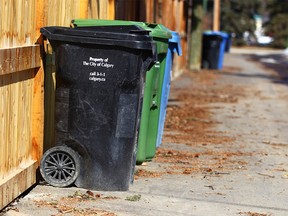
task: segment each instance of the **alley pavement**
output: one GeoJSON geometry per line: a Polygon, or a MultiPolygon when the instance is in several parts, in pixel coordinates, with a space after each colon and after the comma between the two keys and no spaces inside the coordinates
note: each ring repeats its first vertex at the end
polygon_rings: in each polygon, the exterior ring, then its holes
{"type": "Polygon", "coordinates": [[[268,50],[263,48],[236,49],[232,48],[231,52],[225,55],[224,68],[220,70],[193,72],[187,72],[172,81],[163,141],[153,160],[136,167],[134,184],[130,186],[130,190],[125,192],[91,191],[74,187],[64,188],[55,188],[41,182],[14,202],[0,214],[10,216],[39,215],[83,215],[156,216],[194,215],[201,216],[288,216],[288,132],[288,59],[283,51],[268,50]]]}

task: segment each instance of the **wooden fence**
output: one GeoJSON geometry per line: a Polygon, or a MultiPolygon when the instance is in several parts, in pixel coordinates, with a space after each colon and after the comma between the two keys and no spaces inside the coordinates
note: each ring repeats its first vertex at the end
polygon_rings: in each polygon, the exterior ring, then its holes
{"type": "Polygon", "coordinates": [[[158,7],[162,7],[162,11],[159,11],[156,21],[157,23],[161,23],[171,30],[178,32],[181,38],[182,56],[180,57],[176,54],[175,56],[174,54],[173,73],[173,78],[174,78],[180,75],[185,70],[186,66],[187,46],[188,48],[187,37],[186,23],[187,21],[187,1],[181,0],[173,0],[169,1],[165,0],[157,0],[161,2],[161,3],[158,7]]]}
{"type": "Polygon", "coordinates": [[[172,78],[175,78],[181,74],[182,74],[186,67],[187,45],[188,47],[187,38],[187,31],[186,26],[187,18],[187,12],[188,8],[187,5],[187,1],[183,0],[146,0],[146,20],[149,22],[159,23],[162,24],[171,30],[178,32],[181,38],[182,56],[174,55],[173,71],[172,78]]]}
{"type": "MultiPolygon", "coordinates": [[[[184,0],[76,0],[0,0],[0,210],[36,182],[36,173],[43,151],[54,144],[54,123],[55,69],[51,47],[44,41],[40,34],[40,27],[54,25],[69,26],[72,19],[81,18],[112,19],[121,19],[162,23],[172,30],[178,31],[182,37],[182,47],[185,55],[186,46],[185,19],[185,13],[184,0]],[[44,91],[44,79],[45,81],[45,94],[44,91]]],[[[176,56],[174,67],[178,73],[185,66],[184,57],[179,60],[176,56]]],[[[175,72],[174,77],[180,74],[175,72]]]]}
{"type": "Polygon", "coordinates": [[[0,201],[0,209],[6,205],[36,182],[36,170],[42,153],[43,145],[43,70],[40,52],[40,46],[35,44],[40,34],[36,32],[40,28],[40,24],[36,19],[38,6],[36,0],[27,1],[21,0],[16,1],[0,0],[0,201]]]}

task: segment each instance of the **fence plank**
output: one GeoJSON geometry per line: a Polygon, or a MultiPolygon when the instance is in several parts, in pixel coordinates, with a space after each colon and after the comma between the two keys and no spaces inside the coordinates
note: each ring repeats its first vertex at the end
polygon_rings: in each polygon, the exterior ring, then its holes
{"type": "Polygon", "coordinates": [[[109,21],[110,20],[114,20],[115,18],[115,0],[109,0],[108,16],[109,21]]]}
{"type": "Polygon", "coordinates": [[[100,0],[99,3],[99,8],[100,6],[99,13],[99,18],[102,19],[107,19],[108,15],[108,4],[107,0],[100,0]]]}
{"type": "Polygon", "coordinates": [[[41,64],[40,47],[39,45],[0,49],[0,133],[0,209],[1,209],[36,182],[36,170],[42,153],[43,139],[43,92],[44,85],[43,80],[43,68],[41,64]]]}
{"type": "Polygon", "coordinates": [[[88,16],[89,18],[98,19],[99,17],[99,5],[97,0],[89,0],[88,11],[88,16]]]}
{"type": "Polygon", "coordinates": [[[33,101],[31,102],[32,106],[32,156],[34,160],[37,160],[39,165],[40,165],[40,161],[43,153],[44,123],[44,66],[42,60],[41,63],[41,67],[37,68],[34,69],[33,90],[33,101]]]}
{"type": "Polygon", "coordinates": [[[0,75],[3,75],[19,71],[23,71],[28,69],[40,67],[41,66],[41,62],[40,49],[38,45],[34,45],[30,46],[26,46],[6,49],[0,49],[0,75]]]}
{"type": "Polygon", "coordinates": [[[146,0],[145,5],[146,3],[146,21],[152,23],[154,23],[156,18],[155,16],[154,18],[154,7],[156,7],[156,5],[154,5],[154,0],[146,0]]]}
{"type": "Polygon", "coordinates": [[[78,18],[87,18],[88,16],[88,9],[89,1],[87,0],[81,0],[81,1],[77,3],[79,4],[78,9],[79,11],[77,19],[78,18]]]}
{"type": "Polygon", "coordinates": [[[36,177],[35,173],[38,166],[36,161],[31,161],[21,164],[20,168],[11,173],[4,178],[4,179],[0,180],[0,210],[7,205],[14,199],[34,184],[36,183],[36,177]]]}

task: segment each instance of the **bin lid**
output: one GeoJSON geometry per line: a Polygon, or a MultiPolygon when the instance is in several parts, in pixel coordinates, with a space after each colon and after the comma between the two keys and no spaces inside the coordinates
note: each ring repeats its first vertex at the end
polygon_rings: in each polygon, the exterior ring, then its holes
{"type": "Polygon", "coordinates": [[[118,26],[116,32],[116,28],[112,29],[110,28],[92,28],[94,29],[86,28],[73,28],[54,26],[41,28],[40,32],[50,40],[55,41],[70,42],[72,43],[89,44],[108,45],[126,47],[136,49],[152,50],[154,54],[156,45],[149,34],[149,32],[137,26],[132,26],[132,25],[128,27],[118,26]]]}
{"type": "Polygon", "coordinates": [[[161,24],[156,24],[144,22],[129,21],[119,20],[107,20],[89,19],[75,19],[71,21],[71,26],[77,27],[86,26],[117,26],[121,25],[122,26],[136,25],[141,27],[146,30],[150,31],[150,35],[153,37],[163,38],[168,39],[172,37],[170,30],[161,24]]]}
{"type": "Polygon", "coordinates": [[[221,36],[223,38],[228,38],[228,34],[224,32],[218,31],[207,31],[203,32],[203,34],[208,36],[210,35],[213,36],[211,35],[216,36],[221,36]]]}
{"type": "Polygon", "coordinates": [[[179,55],[177,56],[181,56],[182,54],[181,39],[180,34],[179,36],[178,32],[172,31],[170,31],[172,35],[172,38],[169,39],[169,44],[172,43],[176,46],[173,46],[173,52],[175,52],[179,55]]]}

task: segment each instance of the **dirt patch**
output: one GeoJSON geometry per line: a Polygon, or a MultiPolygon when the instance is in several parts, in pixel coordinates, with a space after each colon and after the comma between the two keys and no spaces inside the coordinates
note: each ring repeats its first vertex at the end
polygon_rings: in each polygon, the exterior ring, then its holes
{"type": "Polygon", "coordinates": [[[241,215],[250,216],[271,216],[271,214],[262,213],[252,212],[240,212],[237,214],[241,215]]]}
{"type": "Polygon", "coordinates": [[[240,97],[245,97],[243,89],[232,85],[219,86],[216,82],[218,75],[212,72],[203,72],[205,73],[190,74],[186,75],[186,79],[193,79],[193,86],[191,86],[191,91],[187,91],[187,89],[177,89],[172,87],[171,91],[173,95],[172,99],[178,103],[172,103],[172,106],[167,106],[167,115],[165,125],[165,129],[168,133],[165,134],[163,142],[184,143],[191,145],[207,143],[212,144],[232,142],[235,139],[224,135],[214,130],[215,125],[220,123],[212,120],[211,104],[220,103],[237,103],[240,97]],[[178,132],[176,136],[168,131],[178,132]]]}
{"type": "Polygon", "coordinates": [[[37,207],[41,208],[44,207],[49,207],[55,209],[59,212],[54,216],[59,216],[67,214],[71,214],[75,216],[86,215],[91,215],[112,216],[116,216],[116,214],[100,209],[94,208],[96,207],[90,208],[83,208],[79,207],[79,203],[81,206],[81,203],[86,202],[92,201],[94,202],[101,199],[109,200],[118,199],[118,197],[109,197],[103,196],[100,194],[94,194],[94,193],[90,191],[86,191],[86,193],[83,193],[77,190],[74,194],[67,197],[63,197],[57,200],[49,200],[51,201],[44,200],[40,200],[34,201],[37,207]]]}
{"type": "Polygon", "coordinates": [[[139,179],[141,177],[158,178],[160,177],[164,174],[166,173],[164,172],[149,171],[142,169],[137,169],[135,172],[134,176],[135,180],[139,179]]]}
{"type": "MultiPolygon", "coordinates": [[[[153,162],[165,164],[164,168],[165,172],[155,172],[147,171],[144,167],[136,171],[135,178],[138,179],[141,177],[151,178],[160,177],[164,174],[181,174],[188,175],[194,173],[214,174],[218,175],[223,174],[228,174],[233,171],[246,168],[247,163],[244,157],[251,157],[252,153],[237,151],[233,150],[232,145],[237,137],[232,137],[226,132],[220,132],[215,130],[215,126],[222,123],[213,120],[213,108],[221,109],[221,103],[230,103],[237,104],[239,99],[245,97],[245,93],[244,89],[228,84],[220,84],[216,81],[220,78],[220,73],[216,71],[204,71],[199,73],[188,73],[181,77],[186,83],[189,78],[192,84],[190,89],[185,87],[171,85],[171,97],[167,109],[167,113],[165,125],[165,133],[163,139],[163,143],[184,144],[193,148],[192,151],[184,151],[172,149],[158,148],[153,162]]],[[[224,69],[231,73],[240,71],[239,68],[224,69]]]]}
{"type": "MultiPolygon", "coordinates": [[[[228,133],[216,131],[215,126],[222,123],[213,120],[213,106],[217,103],[217,108],[221,108],[221,103],[233,103],[237,104],[239,99],[245,97],[245,93],[244,89],[229,84],[219,85],[216,80],[219,79],[219,72],[211,71],[203,71],[205,72],[185,74],[184,79],[191,79],[192,86],[190,92],[185,88],[171,86],[171,94],[172,102],[167,108],[167,113],[165,125],[165,134],[162,142],[178,144],[185,144],[192,147],[203,146],[205,150],[199,152],[199,147],[195,153],[185,151],[181,151],[173,149],[168,149],[158,148],[154,161],[160,163],[166,163],[170,165],[166,168],[166,173],[171,174],[189,174],[197,172],[206,173],[228,173],[235,170],[244,169],[247,164],[244,158],[253,154],[244,152],[222,150],[221,146],[226,145],[227,149],[235,141],[236,137],[231,137],[228,133]]],[[[240,71],[239,68],[226,69],[231,73],[240,71]]],[[[157,175],[163,175],[163,173],[157,173],[157,175]]],[[[143,177],[149,177],[149,175],[143,175],[143,177]]]]}
{"type": "Polygon", "coordinates": [[[185,151],[180,151],[168,149],[159,149],[155,158],[155,162],[171,164],[166,168],[169,175],[171,171],[174,171],[172,174],[176,174],[207,173],[212,173],[216,174],[223,173],[228,173],[236,170],[243,169],[247,164],[244,157],[252,156],[252,153],[243,152],[237,151],[236,152],[218,151],[207,150],[202,152],[194,153],[189,152],[185,151]]]}

